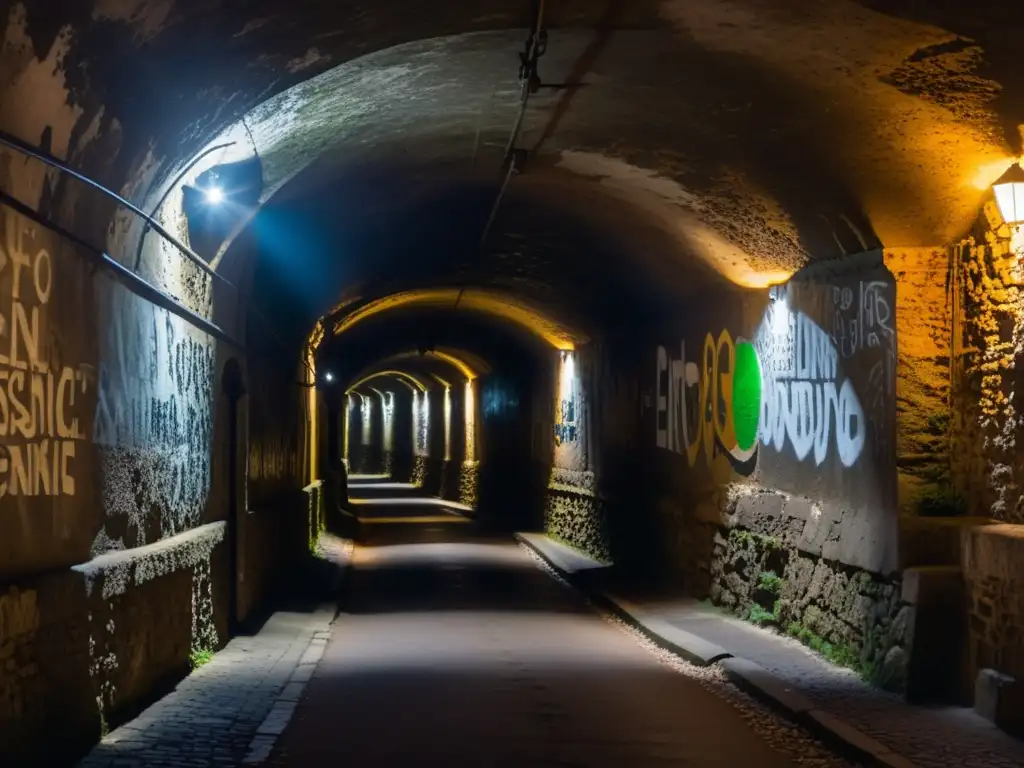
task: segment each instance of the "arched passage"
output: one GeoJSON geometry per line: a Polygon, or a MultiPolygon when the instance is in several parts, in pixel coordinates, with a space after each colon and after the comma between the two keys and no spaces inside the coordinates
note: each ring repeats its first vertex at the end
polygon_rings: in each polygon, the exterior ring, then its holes
{"type": "MultiPolygon", "coordinates": [[[[363,403],[423,396],[431,424],[454,366],[477,417],[461,455],[441,449],[438,462],[477,462],[478,506],[507,527],[535,526],[637,575],[747,610],[779,518],[796,521],[781,576],[799,592],[808,567],[880,587],[824,607],[829,626],[849,626],[849,645],[874,657],[912,655],[887,628],[897,625],[901,572],[923,554],[901,551],[897,527],[964,493],[973,512],[1018,525],[1020,460],[993,420],[1012,426],[1013,366],[983,357],[1016,347],[1017,323],[1000,287],[1015,285],[1012,234],[987,201],[989,185],[1021,151],[1019,44],[1012,35],[1020,10],[829,0],[816,17],[779,0],[546,4],[546,49],[524,103],[518,58],[538,9],[532,3],[462,0],[425,14],[398,0],[357,8],[352,4],[85,2],[1,2],[0,128],[9,139],[0,156],[0,255],[3,379],[13,414],[3,435],[0,577],[46,598],[50,573],[134,574],[132,600],[211,606],[200,621],[133,633],[154,639],[151,676],[107,663],[96,647],[120,656],[139,616],[129,598],[76,588],[74,633],[90,673],[69,695],[68,744],[80,744],[147,698],[151,681],[184,668],[186,650],[226,638],[230,608],[204,584],[239,584],[239,613],[252,609],[309,541],[288,528],[295,518],[320,519],[334,462],[328,430],[351,387],[363,403]],[[243,347],[246,390],[237,407],[247,454],[241,564],[226,565],[231,416],[219,392],[230,340],[243,347]],[[24,156],[24,147],[107,186],[139,210],[24,156]],[[178,579],[164,596],[146,557],[158,545],[178,579]],[[951,391],[986,393],[963,421],[950,418],[951,391]],[[749,566],[727,586],[721,574],[741,560],[749,566]],[[849,612],[871,601],[870,627],[849,612]]],[[[2,743],[57,749],[47,727],[20,723],[2,743]]],[[[808,620],[804,607],[784,619],[808,620]]]]}

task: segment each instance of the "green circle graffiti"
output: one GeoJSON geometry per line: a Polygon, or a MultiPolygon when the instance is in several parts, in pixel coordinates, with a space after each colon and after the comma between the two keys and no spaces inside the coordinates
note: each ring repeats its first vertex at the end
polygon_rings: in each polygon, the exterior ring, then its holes
{"type": "Polygon", "coordinates": [[[733,381],[732,415],[737,445],[740,450],[748,452],[757,442],[761,407],[762,381],[760,361],[752,342],[742,341],[735,344],[735,361],[733,381]]]}

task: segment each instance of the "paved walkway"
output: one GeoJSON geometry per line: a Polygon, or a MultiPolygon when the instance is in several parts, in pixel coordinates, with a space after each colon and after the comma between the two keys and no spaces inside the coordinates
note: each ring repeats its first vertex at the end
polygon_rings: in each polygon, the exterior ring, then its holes
{"type": "Polygon", "coordinates": [[[180,682],[174,691],[151,706],[135,719],[111,732],[78,764],[82,768],[101,768],[131,766],[150,768],[175,768],[238,765],[247,753],[253,738],[309,649],[315,633],[327,630],[335,614],[332,606],[309,613],[280,612],[273,615],[256,635],[235,637],[208,663],[180,682]]]}
{"type": "Polygon", "coordinates": [[[899,696],[882,691],[864,682],[855,672],[832,665],[795,640],[729,617],[706,605],[686,600],[671,604],[649,604],[644,608],[657,613],[667,622],[719,645],[734,655],[754,661],[809,698],[820,708],[844,720],[922,766],[955,766],[1017,768],[1024,765],[1024,743],[1014,739],[968,708],[944,706],[927,707],[910,705],[899,696]]]}
{"type": "Polygon", "coordinates": [[[590,609],[580,595],[551,578],[524,549],[508,538],[481,537],[468,525],[395,524],[363,530],[369,541],[356,549],[342,609],[325,652],[270,760],[278,768],[338,765],[369,766],[735,766],[846,765],[756,706],[748,712],[712,692],[701,680],[668,665],[627,632],[590,609]]]}
{"type": "MultiPolygon", "coordinates": [[[[679,629],[734,656],[756,663],[780,683],[777,688],[797,691],[816,708],[857,729],[895,753],[922,767],[1010,768],[1024,766],[1024,744],[1002,732],[971,709],[960,707],[925,707],[910,705],[900,697],[868,685],[855,672],[832,665],[796,641],[731,617],[709,605],[686,599],[646,601],[631,595],[628,601],[610,594],[616,605],[659,633],[679,629]]],[[[530,534],[523,537],[559,570],[571,574],[599,571],[601,564],[546,537],[530,534]]]]}

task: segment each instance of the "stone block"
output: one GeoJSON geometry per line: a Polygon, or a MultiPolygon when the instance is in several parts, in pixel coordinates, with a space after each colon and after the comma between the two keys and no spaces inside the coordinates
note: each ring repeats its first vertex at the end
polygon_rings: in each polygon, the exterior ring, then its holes
{"type": "Polygon", "coordinates": [[[967,674],[967,634],[964,583],[959,569],[951,566],[906,569],[903,576],[902,597],[909,609],[897,613],[892,631],[895,641],[900,634],[909,656],[907,675],[906,697],[913,702],[969,703],[971,697],[967,674]]]}
{"type": "Polygon", "coordinates": [[[1024,736],[1024,684],[1007,675],[991,669],[981,669],[978,674],[975,687],[975,697],[974,708],[979,714],[1017,738],[1024,736]]]}
{"type": "Polygon", "coordinates": [[[741,496],[737,501],[735,511],[728,522],[730,527],[741,527],[760,532],[766,529],[768,519],[776,519],[781,518],[784,500],[781,495],[774,493],[758,493],[741,496]]]}

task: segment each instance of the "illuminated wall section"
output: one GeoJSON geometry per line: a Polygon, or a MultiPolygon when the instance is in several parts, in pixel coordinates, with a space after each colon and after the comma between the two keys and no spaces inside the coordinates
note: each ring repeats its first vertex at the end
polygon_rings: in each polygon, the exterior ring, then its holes
{"type": "Polygon", "coordinates": [[[565,350],[559,353],[554,419],[554,465],[565,469],[582,470],[586,468],[586,459],[585,436],[583,432],[582,393],[577,367],[576,352],[565,350]]]}
{"type": "Polygon", "coordinates": [[[429,391],[413,392],[413,447],[415,456],[428,456],[429,419],[429,391]]]}
{"type": "Polygon", "coordinates": [[[450,386],[444,386],[443,405],[444,435],[444,461],[451,461],[451,430],[452,412],[451,391],[450,386]]]}
{"type": "Polygon", "coordinates": [[[382,438],[384,452],[389,453],[393,451],[394,435],[394,393],[375,390],[379,396],[381,401],[382,415],[382,425],[383,433],[382,438]]]}
{"type": "Polygon", "coordinates": [[[346,395],[346,407],[343,419],[343,459],[348,467],[349,459],[350,424],[353,417],[354,403],[354,399],[351,393],[346,395]]]}
{"type": "Polygon", "coordinates": [[[372,444],[373,434],[373,398],[360,394],[361,402],[361,422],[362,426],[361,435],[361,445],[368,446],[372,444]]]}
{"type": "Polygon", "coordinates": [[[464,387],[464,409],[465,451],[465,461],[470,462],[476,460],[476,379],[466,380],[464,387]]]}

